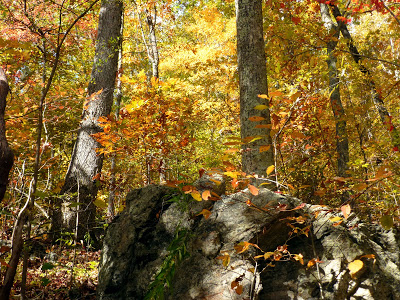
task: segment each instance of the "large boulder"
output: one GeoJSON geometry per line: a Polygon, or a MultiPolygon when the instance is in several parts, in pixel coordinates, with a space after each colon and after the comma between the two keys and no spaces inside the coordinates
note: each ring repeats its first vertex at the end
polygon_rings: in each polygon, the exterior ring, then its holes
{"type": "MultiPolygon", "coordinates": [[[[300,200],[278,194],[266,189],[261,189],[256,197],[248,190],[227,196],[222,195],[220,200],[213,202],[191,202],[189,198],[168,187],[152,185],[128,193],[126,209],[110,225],[106,233],[99,270],[98,299],[145,299],[163,292],[166,299],[176,300],[203,299],[227,300],[242,299],[400,299],[400,280],[399,235],[395,229],[386,230],[375,224],[362,223],[352,214],[346,218],[324,207],[301,204],[300,200]],[[207,208],[211,213],[207,219],[198,213],[207,208]],[[267,258],[253,259],[265,253],[267,258]],[[291,220],[292,226],[286,225],[291,220]]],[[[213,188],[222,190],[219,184],[213,188]]]]}

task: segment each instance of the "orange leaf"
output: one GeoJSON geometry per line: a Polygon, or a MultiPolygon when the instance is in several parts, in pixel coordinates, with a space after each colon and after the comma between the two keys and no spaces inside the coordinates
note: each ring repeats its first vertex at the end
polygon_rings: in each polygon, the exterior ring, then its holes
{"type": "Polygon", "coordinates": [[[347,218],[351,211],[351,208],[349,204],[345,204],[347,205],[343,205],[341,208],[341,210],[343,214],[345,219],[347,219],[347,218]]]}
{"type": "Polygon", "coordinates": [[[224,267],[227,267],[229,265],[230,261],[230,255],[226,252],[225,251],[224,255],[216,257],[218,258],[216,259],[221,259],[224,267]]]}
{"type": "Polygon", "coordinates": [[[254,127],[257,128],[263,129],[267,128],[271,129],[272,128],[272,124],[259,124],[254,127]]]}
{"type": "Polygon", "coordinates": [[[248,118],[250,119],[248,120],[256,122],[259,121],[265,120],[265,118],[258,116],[253,116],[248,118]]]}
{"type": "Polygon", "coordinates": [[[248,250],[249,247],[252,246],[258,248],[260,250],[261,250],[258,245],[252,243],[246,242],[242,242],[238,243],[238,244],[234,246],[234,248],[237,252],[238,253],[242,253],[248,250]]]}
{"type": "Polygon", "coordinates": [[[243,286],[242,285],[238,285],[236,289],[235,288],[235,292],[239,295],[241,295],[243,291],[243,286]]]}
{"type": "Polygon", "coordinates": [[[259,151],[260,153],[263,152],[267,151],[272,147],[269,145],[262,145],[264,146],[260,146],[259,151]]]}
{"type": "Polygon", "coordinates": [[[259,189],[254,186],[249,184],[248,187],[252,195],[253,194],[254,196],[258,195],[259,191],[259,189]]]}
{"type": "Polygon", "coordinates": [[[227,153],[234,153],[240,151],[239,149],[235,148],[230,148],[232,149],[228,149],[223,152],[227,153]]]}
{"type": "Polygon", "coordinates": [[[208,219],[212,213],[210,213],[212,212],[206,209],[204,209],[197,215],[203,215],[205,219],[208,219]]]}
{"type": "Polygon", "coordinates": [[[232,178],[231,184],[234,189],[236,189],[238,186],[239,185],[239,181],[235,178],[233,180],[232,178]]]}
{"type": "Polygon", "coordinates": [[[203,191],[202,195],[202,199],[204,200],[208,200],[209,198],[210,196],[211,198],[211,194],[210,190],[206,190],[204,191],[203,191]]]}
{"type": "Polygon", "coordinates": [[[278,91],[272,91],[274,92],[269,92],[269,95],[272,96],[282,96],[282,92],[278,91]]]}

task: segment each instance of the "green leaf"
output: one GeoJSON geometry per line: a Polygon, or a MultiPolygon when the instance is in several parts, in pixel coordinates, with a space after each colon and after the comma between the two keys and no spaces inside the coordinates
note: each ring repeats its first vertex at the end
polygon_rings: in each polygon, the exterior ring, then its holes
{"type": "Polygon", "coordinates": [[[95,206],[100,207],[98,208],[103,208],[103,209],[108,207],[107,203],[106,203],[103,201],[98,199],[93,202],[95,206]]]}
{"type": "Polygon", "coordinates": [[[385,230],[389,230],[393,227],[394,221],[393,223],[393,219],[392,217],[388,215],[383,215],[385,216],[382,216],[380,220],[382,226],[385,230]]]}
{"type": "Polygon", "coordinates": [[[254,107],[254,109],[259,110],[263,110],[268,109],[268,106],[266,105],[258,105],[254,107]]]}
{"type": "Polygon", "coordinates": [[[34,196],[38,198],[43,198],[41,199],[48,197],[49,195],[50,194],[40,191],[37,190],[34,194],[34,196]]]}
{"type": "Polygon", "coordinates": [[[41,280],[41,285],[43,286],[47,286],[50,282],[51,284],[51,280],[50,280],[46,277],[42,277],[41,280]]]}
{"type": "Polygon", "coordinates": [[[56,266],[52,264],[53,263],[45,262],[42,266],[42,271],[50,270],[54,268],[56,266]]]}

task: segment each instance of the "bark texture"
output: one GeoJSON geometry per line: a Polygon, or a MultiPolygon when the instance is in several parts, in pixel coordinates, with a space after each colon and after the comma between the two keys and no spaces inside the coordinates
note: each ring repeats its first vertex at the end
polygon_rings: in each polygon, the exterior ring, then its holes
{"type": "Polygon", "coordinates": [[[349,161],[349,153],[348,140],[346,128],[346,118],[340,95],[340,88],[339,83],[338,70],[336,65],[337,61],[334,51],[337,45],[340,32],[338,26],[334,24],[330,15],[329,7],[325,4],[320,3],[322,20],[329,33],[331,40],[327,42],[327,55],[328,53],[327,63],[329,71],[329,83],[330,101],[335,120],[336,132],[336,147],[338,156],[337,165],[337,175],[343,177],[347,177],[347,165],[349,161]]]}
{"type": "Polygon", "coordinates": [[[63,188],[61,192],[63,196],[55,213],[54,218],[55,229],[66,229],[71,231],[75,228],[75,224],[79,223],[78,230],[78,238],[81,239],[86,232],[90,232],[94,225],[95,209],[93,202],[97,194],[99,182],[94,177],[101,172],[103,161],[103,155],[97,155],[96,150],[100,145],[91,135],[103,130],[98,123],[98,118],[110,114],[112,106],[114,89],[118,63],[118,54],[121,42],[121,30],[123,7],[122,1],[117,0],[102,0],[99,18],[98,32],[94,62],[90,82],[88,86],[88,99],[85,103],[81,123],[63,188]],[[79,203],[77,215],[74,207],[69,206],[74,202],[79,203]]]}
{"type": "Polygon", "coordinates": [[[6,138],[5,117],[6,99],[9,91],[9,87],[7,79],[3,69],[0,67],[0,202],[3,200],[8,183],[8,179],[9,173],[13,165],[14,157],[12,149],[9,146],[6,138]]]}
{"type": "Polygon", "coordinates": [[[255,125],[265,125],[270,124],[269,101],[257,96],[262,94],[266,96],[268,92],[267,85],[267,79],[265,49],[263,35],[262,0],[236,0],[237,45],[238,64],[240,93],[240,107],[241,137],[244,142],[242,158],[242,169],[247,173],[254,173],[264,177],[266,169],[270,166],[274,164],[272,141],[269,128],[256,128],[255,125]],[[268,108],[261,110],[253,109],[260,104],[264,104],[268,108]],[[258,116],[264,118],[260,121],[251,121],[250,117],[258,116]],[[268,151],[260,151],[260,146],[266,146],[271,145],[268,151]],[[261,138],[254,141],[255,138],[261,138]]]}

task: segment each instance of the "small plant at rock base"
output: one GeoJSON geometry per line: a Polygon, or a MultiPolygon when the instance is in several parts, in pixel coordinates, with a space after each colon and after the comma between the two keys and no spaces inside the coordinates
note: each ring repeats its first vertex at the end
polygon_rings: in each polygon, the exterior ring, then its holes
{"type": "Polygon", "coordinates": [[[177,228],[175,236],[171,243],[167,249],[168,253],[162,264],[161,268],[154,280],[149,286],[147,294],[145,296],[144,300],[163,300],[164,296],[165,288],[172,288],[172,281],[174,277],[176,268],[183,260],[189,256],[186,245],[189,235],[188,229],[177,228]]]}

